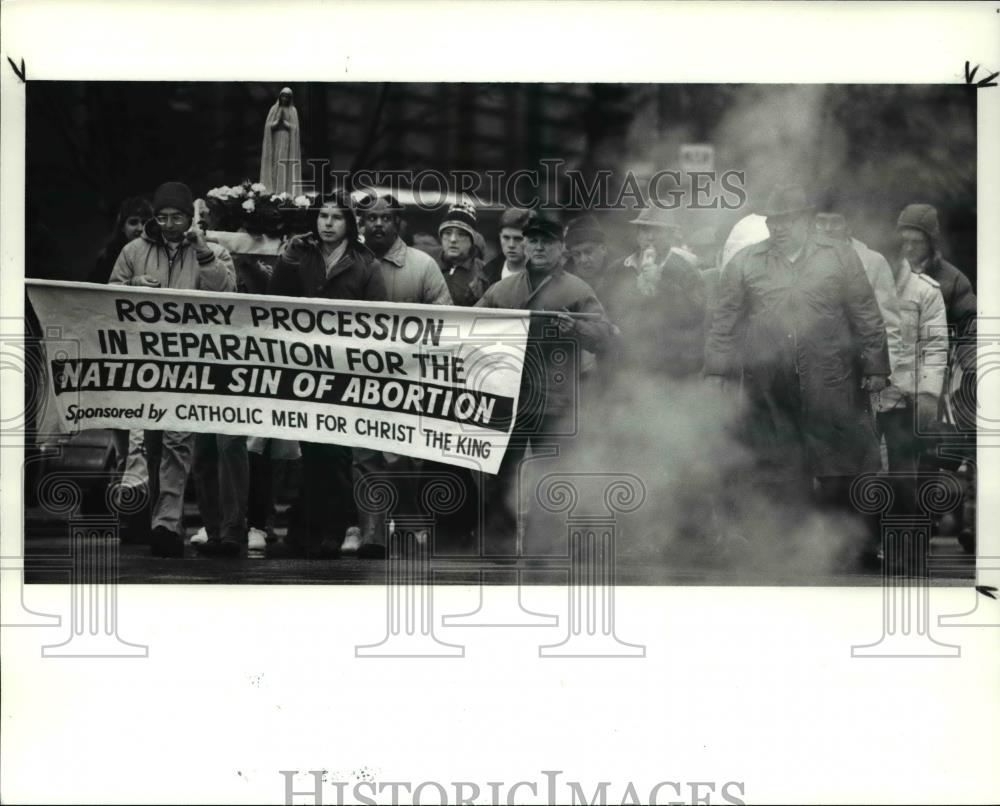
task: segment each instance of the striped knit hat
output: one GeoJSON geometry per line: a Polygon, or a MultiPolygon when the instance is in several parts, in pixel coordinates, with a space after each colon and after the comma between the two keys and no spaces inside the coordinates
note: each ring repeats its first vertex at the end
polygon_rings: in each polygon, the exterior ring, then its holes
{"type": "Polygon", "coordinates": [[[450,206],[438,229],[439,238],[446,228],[453,227],[463,230],[474,239],[477,233],[477,217],[475,205],[466,200],[460,200],[450,206]]]}

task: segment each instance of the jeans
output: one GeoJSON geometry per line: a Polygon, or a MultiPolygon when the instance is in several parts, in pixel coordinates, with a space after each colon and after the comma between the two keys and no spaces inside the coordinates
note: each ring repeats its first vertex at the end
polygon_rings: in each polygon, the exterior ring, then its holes
{"type": "Polygon", "coordinates": [[[184,489],[191,469],[194,446],[194,434],[187,432],[145,430],[145,439],[151,498],[153,505],[151,528],[163,527],[180,535],[182,525],[184,489]]]}
{"type": "Polygon", "coordinates": [[[112,433],[117,456],[116,472],[123,477],[122,482],[124,486],[139,486],[148,484],[148,472],[146,460],[144,453],[144,432],[140,429],[114,429],[112,433]]]}

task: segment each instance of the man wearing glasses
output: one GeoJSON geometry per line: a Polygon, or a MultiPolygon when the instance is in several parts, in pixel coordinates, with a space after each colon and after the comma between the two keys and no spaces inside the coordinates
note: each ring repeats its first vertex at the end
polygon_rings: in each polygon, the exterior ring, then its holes
{"type": "MultiPolygon", "coordinates": [[[[193,197],[189,187],[179,182],[166,182],[156,189],[153,200],[154,217],[145,226],[142,235],[123,247],[112,271],[109,283],[150,288],[164,288],[219,291],[234,291],[236,287],[235,269],[229,253],[223,248],[207,242],[202,230],[192,227],[194,212],[193,197]]],[[[151,553],[158,557],[183,557],[184,539],[181,533],[184,488],[192,461],[194,434],[186,432],[146,430],[147,451],[153,506],[151,542],[151,553]]]]}

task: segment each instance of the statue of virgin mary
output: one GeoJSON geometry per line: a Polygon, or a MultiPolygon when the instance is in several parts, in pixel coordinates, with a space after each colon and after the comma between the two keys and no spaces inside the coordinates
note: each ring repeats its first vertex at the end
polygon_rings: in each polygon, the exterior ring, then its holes
{"type": "Polygon", "coordinates": [[[262,151],[260,181],[274,194],[285,192],[294,195],[301,193],[301,153],[298,114],[293,102],[292,90],[286,87],[281,90],[277,101],[269,110],[264,127],[262,151]]]}

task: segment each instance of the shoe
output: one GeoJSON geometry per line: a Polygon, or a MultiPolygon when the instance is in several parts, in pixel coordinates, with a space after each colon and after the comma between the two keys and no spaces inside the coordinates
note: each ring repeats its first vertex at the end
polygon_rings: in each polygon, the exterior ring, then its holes
{"type": "Polygon", "coordinates": [[[198,532],[191,536],[189,542],[194,545],[204,544],[208,542],[209,538],[205,527],[202,527],[198,532]]]}
{"type": "Polygon", "coordinates": [[[357,556],[362,559],[385,559],[387,555],[387,551],[385,546],[381,544],[373,542],[368,542],[361,545],[358,550],[357,556]]]}
{"type": "Polygon", "coordinates": [[[266,546],[265,553],[265,558],[270,559],[305,559],[307,556],[305,549],[296,543],[291,543],[283,541],[279,541],[266,546]]]}
{"type": "Polygon", "coordinates": [[[341,546],[341,553],[346,554],[356,554],[362,545],[362,537],[360,528],[356,526],[352,526],[347,529],[344,540],[341,546]]]}
{"type": "Polygon", "coordinates": [[[247,541],[248,550],[254,552],[261,552],[265,550],[267,545],[267,535],[264,530],[253,527],[248,530],[247,541]]]}
{"type": "Polygon", "coordinates": [[[319,546],[309,551],[307,555],[311,558],[322,559],[334,559],[339,557],[341,552],[341,547],[338,541],[331,539],[324,539],[319,546]]]}
{"type": "Polygon", "coordinates": [[[198,544],[197,549],[200,556],[224,558],[233,558],[241,556],[243,552],[243,546],[237,541],[227,539],[211,538],[203,544],[198,544]]]}
{"type": "Polygon", "coordinates": [[[119,516],[119,532],[122,545],[149,545],[151,537],[151,520],[150,509],[147,502],[140,511],[119,516]]]}
{"type": "Polygon", "coordinates": [[[151,556],[165,558],[184,558],[184,540],[180,535],[163,526],[158,526],[153,529],[150,539],[151,556]]]}

